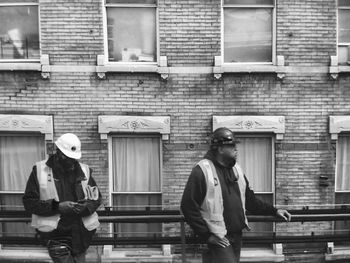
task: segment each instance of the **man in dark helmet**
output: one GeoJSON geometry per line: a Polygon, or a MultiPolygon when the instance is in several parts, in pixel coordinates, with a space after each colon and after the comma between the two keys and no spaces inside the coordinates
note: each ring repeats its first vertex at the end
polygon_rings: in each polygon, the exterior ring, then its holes
{"type": "Polygon", "coordinates": [[[282,218],[286,221],[290,221],[291,215],[285,210],[277,209],[272,206],[261,201],[255,197],[253,190],[250,189],[248,181],[239,165],[236,163],[237,155],[236,140],[234,134],[227,128],[222,127],[215,130],[212,136],[209,150],[201,161],[193,168],[183,193],[181,204],[181,208],[187,222],[198,236],[208,244],[208,249],[203,255],[203,262],[222,263],[239,263],[241,247],[242,229],[249,228],[245,210],[255,214],[274,215],[282,218]]]}

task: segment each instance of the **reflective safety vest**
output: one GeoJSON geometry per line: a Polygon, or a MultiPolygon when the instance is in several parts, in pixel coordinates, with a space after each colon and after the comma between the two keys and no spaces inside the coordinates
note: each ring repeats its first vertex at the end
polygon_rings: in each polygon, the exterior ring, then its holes
{"type": "MultiPolygon", "coordinates": [[[[224,210],[222,192],[220,182],[213,162],[207,159],[202,159],[198,164],[202,170],[205,177],[207,189],[206,195],[203,202],[201,206],[201,214],[208,227],[210,232],[221,238],[225,237],[227,231],[223,215],[224,210]]],[[[240,193],[245,221],[247,228],[249,228],[247,219],[245,211],[245,201],[246,183],[243,172],[239,165],[237,164],[232,168],[238,180],[238,182],[240,193]]]]}
{"type": "MultiPolygon", "coordinates": [[[[39,184],[40,200],[55,199],[58,203],[59,199],[57,192],[53,175],[52,169],[46,165],[46,160],[36,163],[37,177],[39,184]]],[[[51,232],[57,228],[60,218],[60,214],[56,214],[51,216],[40,216],[32,213],[32,219],[31,226],[43,232],[51,232]]],[[[86,229],[90,231],[96,229],[100,224],[98,220],[98,216],[95,211],[94,213],[88,216],[82,218],[83,223],[86,229]]],[[[88,183],[90,176],[90,170],[88,166],[84,164],[79,163],[84,173],[86,180],[81,181],[82,186],[86,199],[87,197],[87,189],[91,188],[88,183]]]]}

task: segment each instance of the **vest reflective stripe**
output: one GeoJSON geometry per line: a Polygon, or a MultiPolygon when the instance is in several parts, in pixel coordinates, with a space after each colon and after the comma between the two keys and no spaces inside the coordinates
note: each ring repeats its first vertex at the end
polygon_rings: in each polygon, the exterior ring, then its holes
{"type": "MultiPolygon", "coordinates": [[[[54,199],[59,202],[57,191],[53,177],[52,169],[46,165],[46,160],[36,163],[38,183],[39,181],[40,200],[54,199]]],[[[41,216],[33,214],[32,217],[32,226],[40,231],[45,232],[50,232],[57,228],[58,223],[60,218],[60,213],[52,216],[41,216]]],[[[93,214],[82,218],[83,223],[86,229],[90,231],[96,229],[99,225],[98,216],[95,211],[93,214]]],[[[86,189],[88,185],[88,181],[90,176],[90,171],[88,166],[84,164],[80,164],[83,171],[85,175],[86,179],[82,181],[82,187],[86,198],[86,189]]]]}
{"type": "MultiPolygon", "coordinates": [[[[207,192],[201,207],[201,214],[211,232],[221,238],[225,236],[227,232],[223,216],[224,209],[223,204],[222,192],[220,182],[218,177],[216,171],[215,167],[211,161],[207,159],[203,159],[198,164],[202,170],[206,180],[207,192]]],[[[245,221],[247,228],[249,228],[247,218],[245,212],[245,196],[246,184],[243,173],[241,168],[236,164],[233,170],[238,180],[241,198],[245,221]]]]}

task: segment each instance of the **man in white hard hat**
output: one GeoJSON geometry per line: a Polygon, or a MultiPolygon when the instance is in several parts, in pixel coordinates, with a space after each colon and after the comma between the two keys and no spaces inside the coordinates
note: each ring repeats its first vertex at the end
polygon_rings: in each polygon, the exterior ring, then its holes
{"type": "Polygon", "coordinates": [[[81,143],[78,137],[71,133],[66,133],[59,137],[55,142],[56,148],[56,153],[48,158],[35,164],[27,182],[25,193],[23,197],[23,203],[26,211],[32,213],[32,225],[37,231],[47,247],[50,255],[54,263],[84,263],[86,251],[91,243],[92,237],[99,225],[98,217],[96,210],[100,206],[102,198],[95,181],[91,175],[92,171],[87,165],[77,161],[81,158],[81,143]]]}

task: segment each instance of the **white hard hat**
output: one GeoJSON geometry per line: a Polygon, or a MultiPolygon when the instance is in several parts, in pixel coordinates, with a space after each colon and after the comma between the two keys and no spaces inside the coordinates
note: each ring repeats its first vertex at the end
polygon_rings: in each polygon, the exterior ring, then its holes
{"type": "Polygon", "coordinates": [[[61,136],[57,139],[55,143],[57,147],[61,150],[62,153],[68,157],[75,159],[80,159],[81,157],[81,143],[78,137],[74,134],[70,133],[66,133],[61,136]]]}

